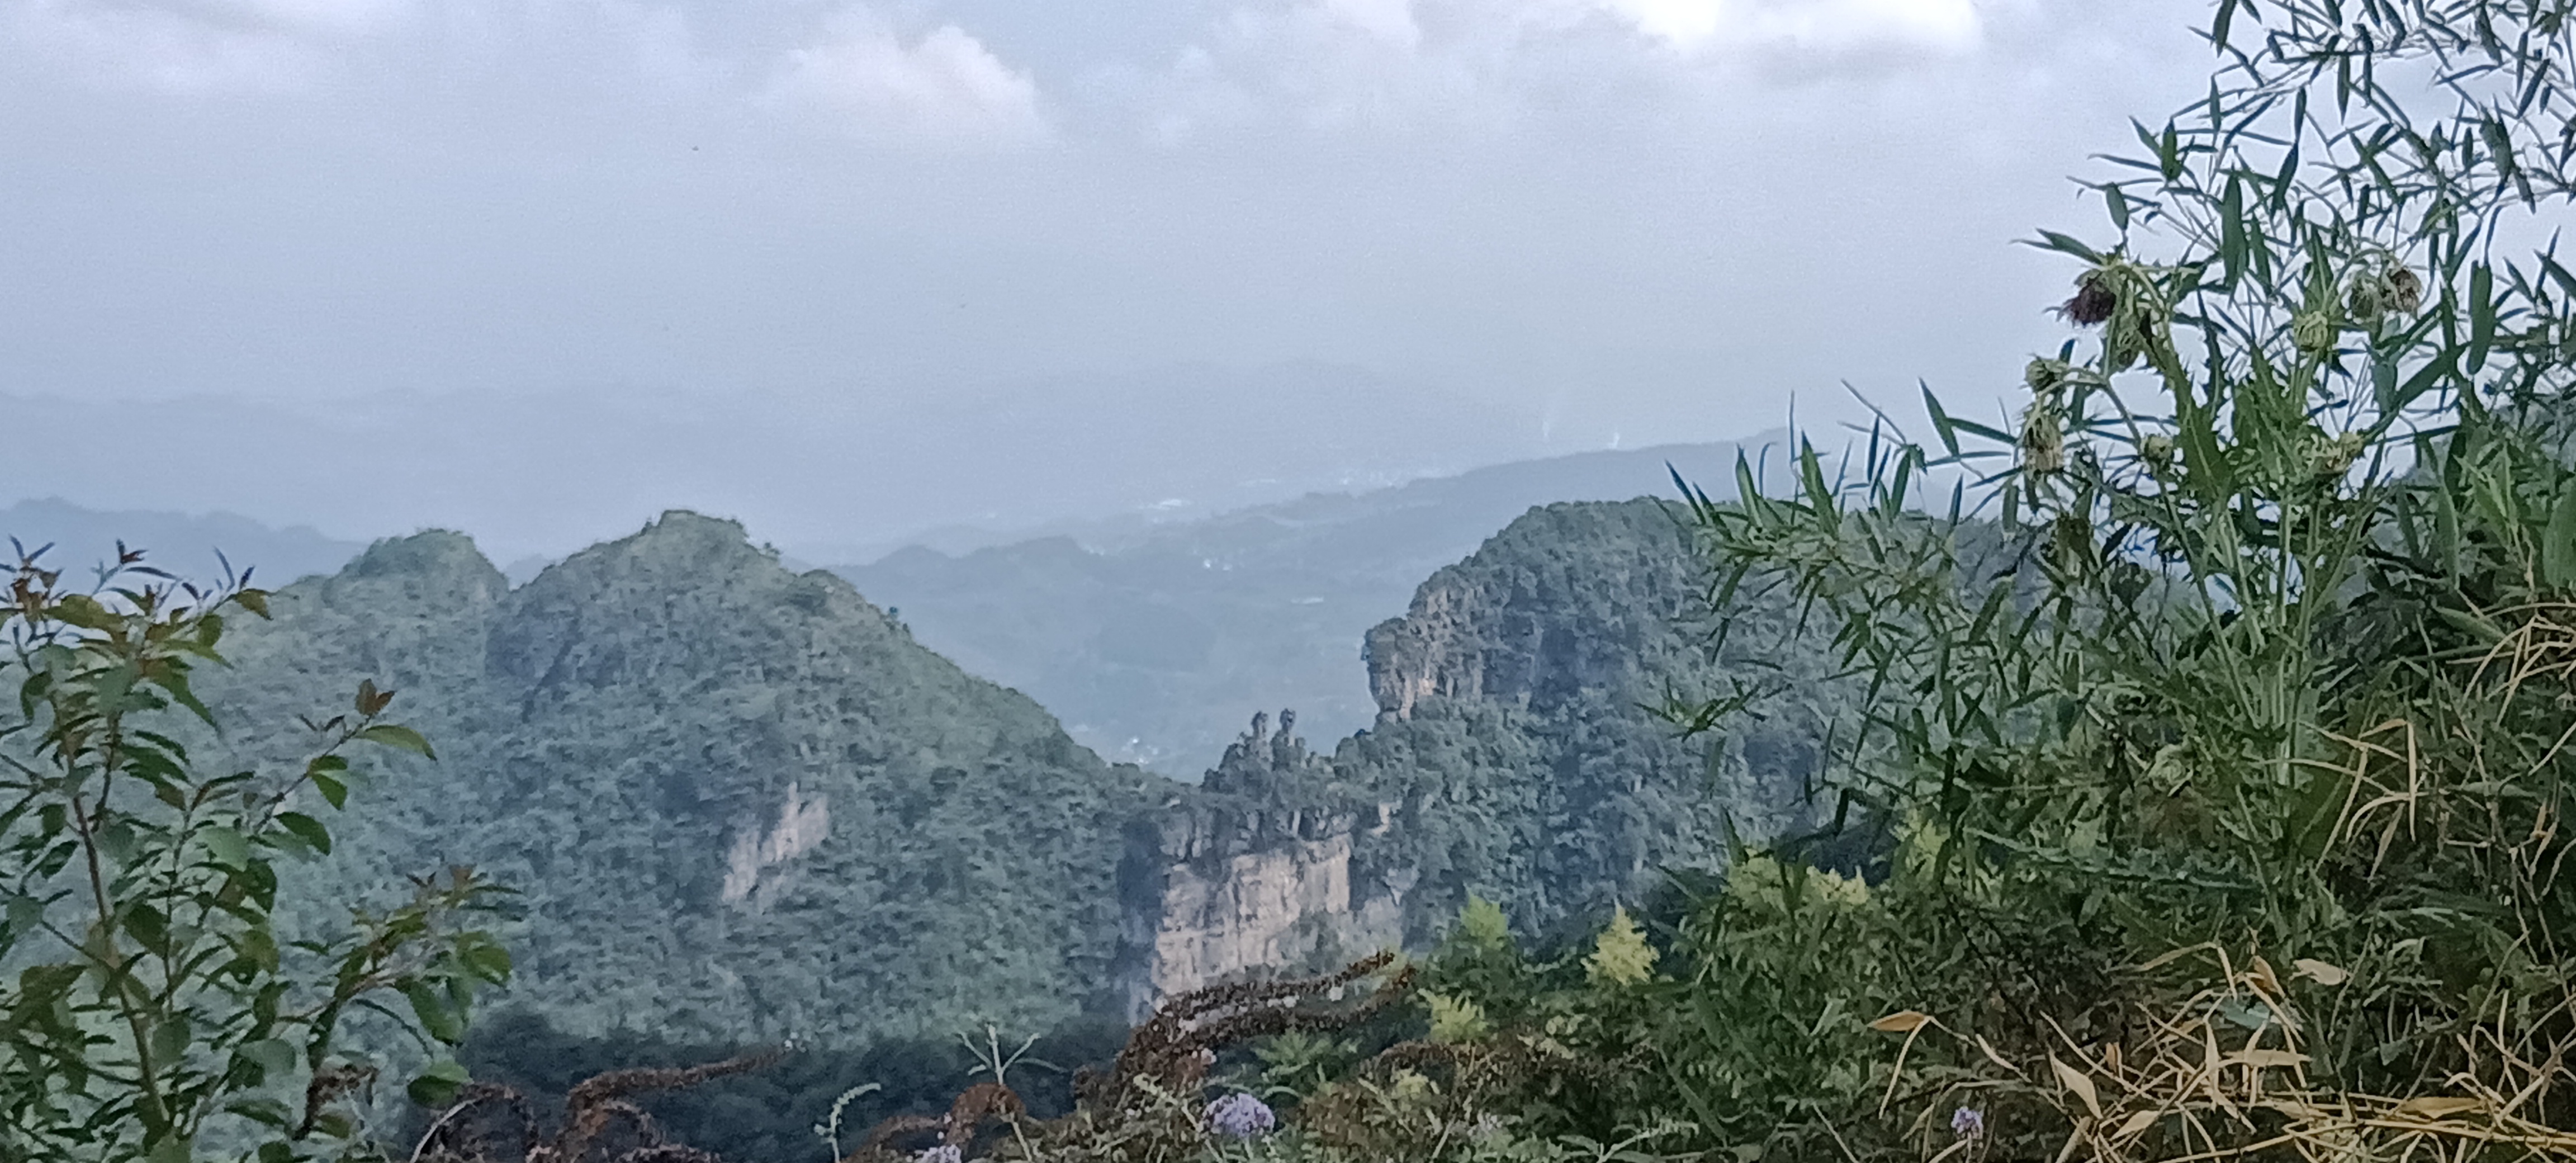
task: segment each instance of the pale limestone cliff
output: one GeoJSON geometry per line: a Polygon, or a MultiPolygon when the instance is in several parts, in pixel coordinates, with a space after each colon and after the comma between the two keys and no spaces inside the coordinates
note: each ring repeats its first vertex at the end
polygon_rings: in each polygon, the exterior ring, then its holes
{"type": "Polygon", "coordinates": [[[1361,830],[1381,834],[1391,826],[1391,806],[1340,806],[1300,785],[1322,768],[1292,735],[1293,715],[1283,714],[1281,732],[1271,737],[1261,715],[1201,791],[1131,826],[1121,876],[1125,920],[1119,982],[1130,1016],[1141,1017],[1164,997],[1262,971],[1322,967],[1398,942],[1409,875],[1381,873],[1354,859],[1354,838],[1361,830]]]}
{"type": "Polygon", "coordinates": [[[783,866],[821,843],[830,833],[829,803],[820,792],[808,794],[790,781],[775,824],[765,829],[755,826],[738,831],[730,848],[720,894],[724,902],[764,912],[786,882],[783,866]]]}

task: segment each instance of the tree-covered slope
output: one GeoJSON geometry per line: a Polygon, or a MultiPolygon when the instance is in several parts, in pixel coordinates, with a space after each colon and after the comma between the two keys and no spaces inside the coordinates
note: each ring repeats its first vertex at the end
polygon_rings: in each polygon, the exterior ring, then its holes
{"type": "Polygon", "coordinates": [[[1499,903],[1525,934],[1589,926],[1613,906],[1655,898],[1673,870],[1723,866],[1730,836],[1766,837],[1797,821],[1825,725],[1844,694],[1821,653],[1786,650],[1795,621],[1777,599],[1735,600],[1722,650],[1702,609],[1708,574],[1674,505],[1640,501],[1551,505],[1528,511],[1472,554],[1421,582],[1409,611],[1368,633],[1367,666],[1377,719],[1324,754],[1259,719],[1206,778],[1133,834],[1125,877],[1137,923],[1120,974],[1132,1012],[1158,994],[1280,962],[1313,967],[1393,941],[1420,948],[1435,938],[1473,894],[1499,903]],[[1754,714],[1693,736],[1664,714],[1664,705],[1747,691],[1754,714]]]}
{"type": "Polygon", "coordinates": [[[1835,693],[1822,659],[1780,651],[1791,630],[1777,602],[1739,601],[1729,612],[1728,649],[1713,649],[1717,625],[1700,602],[1710,579],[1674,506],[1658,500],[1550,505],[1525,514],[1464,560],[1423,582],[1408,613],[1372,629],[1366,645],[1377,724],[1343,743],[1332,760],[1342,781],[1402,806],[1399,827],[1360,842],[1363,863],[1412,870],[1411,937],[1425,938],[1473,893],[1501,903],[1516,922],[1537,931],[1655,893],[1668,869],[1722,864],[1730,825],[1745,835],[1768,835],[1791,819],[1835,693]],[[1739,687],[1762,691],[1755,716],[1716,733],[1689,737],[1659,710],[1669,697],[1702,698],[1739,687]]]}
{"type": "Polygon", "coordinates": [[[635,536],[574,555],[514,592],[463,537],[436,532],[377,544],[338,575],[292,585],[273,598],[274,622],[242,628],[216,690],[238,721],[275,722],[318,709],[296,701],[370,677],[401,692],[397,707],[440,748],[439,760],[391,768],[369,789],[327,874],[364,887],[437,863],[468,862],[523,890],[515,998],[573,1032],[640,1027],[667,1038],[732,1043],[795,1037],[848,1044],[889,1034],[945,1033],[978,1016],[1034,1027],[1075,1013],[1101,986],[1114,945],[1118,830],[1165,782],[1137,769],[1106,766],[1028,698],[960,672],[831,574],[792,574],[730,523],[674,512],[635,536]]]}

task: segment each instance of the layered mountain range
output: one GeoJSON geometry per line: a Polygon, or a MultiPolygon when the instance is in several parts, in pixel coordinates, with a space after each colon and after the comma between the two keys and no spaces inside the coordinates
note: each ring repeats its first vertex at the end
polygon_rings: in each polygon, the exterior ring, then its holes
{"type": "Polygon", "coordinates": [[[1638,501],[1539,508],[1419,587],[1409,610],[1367,633],[1371,724],[1322,753],[1309,750],[1288,715],[1255,720],[1201,785],[1102,760],[1027,696],[971,675],[914,640],[903,623],[831,572],[790,570],[731,523],[675,511],[633,536],[576,554],[516,589],[460,535],[434,532],[377,543],[339,573],[289,585],[272,598],[273,621],[243,626],[227,644],[234,667],[206,682],[242,758],[283,756],[294,742],[271,729],[338,703],[364,677],[399,691],[395,710],[438,745],[437,761],[376,758],[335,851],[307,880],[340,896],[383,898],[405,873],[467,862],[520,889],[512,1005],[576,1035],[624,1030],[708,1046],[794,1039],[842,1047],[977,1027],[1042,1030],[1084,1013],[1117,1017],[1209,980],[1431,939],[1471,892],[1501,901],[1526,932],[1576,925],[1654,890],[1663,868],[1719,861],[1727,826],[1758,834],[1785,820],[1815,736],[1795,707],[1724,737],[1681,739],[1652,704],[1719,690],[1747,659],[1711,657],[1690,535],[1668,504],[1638,501]]]}

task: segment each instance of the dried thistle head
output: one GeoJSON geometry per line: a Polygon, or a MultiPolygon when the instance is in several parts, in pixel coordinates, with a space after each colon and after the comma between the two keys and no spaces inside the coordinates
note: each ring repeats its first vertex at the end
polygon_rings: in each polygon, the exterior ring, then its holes
{"type": "Polygon", "coordinates": [[[2366,446],[2366,437],[2360,432],[2347,432],[2329,439],[2320,434],[2316,436],[2312,456],[2312,469],[2319,479],[2340,479],[2350,469],[2366,446]]]}
{"type": "Polygon", "coordinates": [[[2410,315],[2421,309],[2424,286],[2422,279],[2410,268],[2401,264],[2391,264],[2384,276],[2384,299],[2389,310],[2405,315],[2410,315]]]}
{"type": "Polygon", "coordinates": [[[2345,309],[2348,318],[2366,327],[2375,324],[2383,317],[2386,285],[2383,277],[2375,272],[2356,273],[2349,283],[2345,298],[2345,309]]]}
{"type": "Polygon", "coordinates": [[[2088,271],[2079,278],[2076,292],[2060,309],[2062,316],[2079,325],[2089,326],[2102,324],[2111,318],[2118,306],[2118,297],[2107,274],[2099,269],[2088,271]]]}
{"type": "Polygon", "coordinates": [[[2065,466],[2064,436],[2057,408],[2052,402],[2043,399],[2026,410],[2020,440],[2023,465],[2026,472],[2039,476],[2053,475],[2065,466]]]}

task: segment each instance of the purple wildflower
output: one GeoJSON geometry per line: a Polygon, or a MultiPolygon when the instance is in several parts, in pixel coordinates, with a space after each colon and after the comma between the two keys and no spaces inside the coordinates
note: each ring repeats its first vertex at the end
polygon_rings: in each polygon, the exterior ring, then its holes
{"type": "Polygon", "coordinates": [[[1985,1125],[1982,1112],[1974,1108],[1962,1106],[1955,1111],[1950,1124],[1955,1135],[1970,1139],[1981,1138],[1985,1133],[1985,1125]]]}
{"type": "Polygon", "coordinates": [[[1248,1139],[1273,1131],[1277,1124],[1275,1112],[1259,1098],[1247,1093],[1232,1093],[1212,1101],[1205,1110],[1205,1119],[1209,1128],[1218,1134],[1237,1139],[1248,1139]]]}

